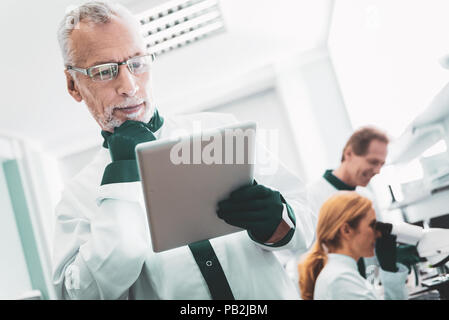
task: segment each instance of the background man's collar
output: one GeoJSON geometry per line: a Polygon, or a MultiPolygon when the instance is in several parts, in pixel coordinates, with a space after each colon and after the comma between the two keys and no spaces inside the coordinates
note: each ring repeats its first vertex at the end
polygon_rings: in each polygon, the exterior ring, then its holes
{"type": "Polygon", "coordinates": [[[323,176],[326,180],[338,190],[344,190],[353,191],[357,188],[347,184],[341,180],[332,173],[333,170],[331,169],[327,170],[326,170],[323,176]]]}

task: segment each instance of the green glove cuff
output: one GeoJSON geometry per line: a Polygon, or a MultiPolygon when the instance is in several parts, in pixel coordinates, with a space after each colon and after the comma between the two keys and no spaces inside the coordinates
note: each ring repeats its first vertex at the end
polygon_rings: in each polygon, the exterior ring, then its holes
{"type": "Polygon", "coordinates": [[[119,160],[121,161],[116,161],[109,164],[105,169],[102,180],[101,185],[116,183],[133,182],[140,181],[140,177],[138,169],[136,160],[119,160]]]}
{"type": "Polygon", "coordinates": [[[291,207],[287,202],[284,197],[280,193],[281,202],[285,204],[287,208],[287,212],[289,217],[293,223],[294,226],[296,226],[296,220],[293,209],[291,207]]]}
{"type": "MultiPolygon", "coordinates": [[[[251,232],[252,231],[248,231],[249,238],[256,242],[263,245],[270,247],[280,247],[285,245],[290,242],[294,234],[295,230],[295,228],[291,228],[290,230],[282,239],[275,243],[271,244],[267,244],[260,241],[256,238],[254,236],[251,232]]],[[[288,203],[287,204],[281,194],[281,199],[287,207],[287,211],[289,216],[295,227],[296,225],[296,221],[295,217],[293,213],[293,210],[288,203]]]]}
{"type": "Polygon", "coordinates": [[[258,240],[252,235],[250,231],[247,231],[250,238],[252,240],[256,242],[265,246],[272,247],[280,247],[285,245],[288,243],[289,243],[293,236],[295,231],[296,230],[292,228],[286,235],[284,238],[277,242],[272,244],[267,244],[262,242],[258,240]]]}

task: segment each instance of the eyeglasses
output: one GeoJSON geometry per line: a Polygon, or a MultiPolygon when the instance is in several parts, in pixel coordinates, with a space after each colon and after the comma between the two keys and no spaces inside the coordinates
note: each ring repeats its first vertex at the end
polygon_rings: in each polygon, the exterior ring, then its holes
{"type": "Polygon", "coordinates": [[[114,79],[117,77],[120,65],[126,64],[129,70],[133,74],[140,74],[148,71],[150,66],[155,59],[155,54],[149,54],[147,55],[139,56],[131,58],[126,61],[117,63],[109,63],[93,66],[89,68],[85,69],[79,68],[72,66],[68,65],[66,70],[73,70],[84,74],[90,77],[94,81],[109,81],[114,79]]]}

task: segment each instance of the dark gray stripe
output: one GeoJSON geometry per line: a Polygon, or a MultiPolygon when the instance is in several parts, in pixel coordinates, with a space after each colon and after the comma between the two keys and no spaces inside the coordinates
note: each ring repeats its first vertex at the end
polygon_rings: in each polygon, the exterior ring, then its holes
{"type": "Polygon", "coordinates": [[[235,300],[230,287],[220,263],[208,239],[190,244],[189,247],[198,266],[206,282],[213,300],[235,300]]]}

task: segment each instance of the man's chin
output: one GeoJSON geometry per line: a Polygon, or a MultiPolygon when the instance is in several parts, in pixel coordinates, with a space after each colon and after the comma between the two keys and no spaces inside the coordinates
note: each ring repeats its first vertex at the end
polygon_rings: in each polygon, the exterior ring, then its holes
{"type": "Polygon", "coordinates": [[[133,116],[127,116],[113,119],[106,124],[102,125],[102,129],[105,131],[113,132],[115,128],[116,128],[122,125],[125,121],[129,120],[147,123],[151,120],[152,116],[152,114],[149,109],[151,108],[145,108],[140,114],[133,116]]]}
{"type": "Polygon", "coordinates": [[[359,184],[361,187],[365,187],[369,184],[369,180],[367,181],[365,181],[359,184]]]}
{"type": "Polygon", "coordinates": [[[150,109],[146,103],[145,102],[141,110],[135,114],[134,114],[127,116],[125,122],[126,120],[130,120],[137,121],[147,123],[151,120],[152,114],[150,111],[150,109]]]}
{"type": "Polygon", "coordinates": [[[361,187],[366,187],[369,183],[371,181],[372,177],[368,177],[362,176],[362,179],[359,180],[361,180],[358,185],[363,186],[361,187]]]}
{"type": "Polygon", "coordinates": [[[146,102],[145,103],[145,110],[142,118],[142,122],[148,123],[152,118],[155,111],[155,109],[150,103],[146,102]]]}
{"type": "Polygon", "coordinates": [[[100,124],[101,127],[103,131],[107,131],[113,133],[115,128],[119,127],[124,121],[122,121],[118,119],[114,119],[104,124],[100,124]]]}

